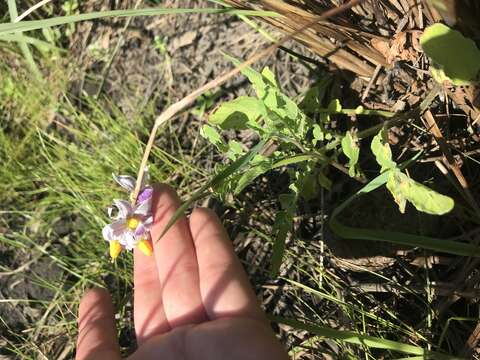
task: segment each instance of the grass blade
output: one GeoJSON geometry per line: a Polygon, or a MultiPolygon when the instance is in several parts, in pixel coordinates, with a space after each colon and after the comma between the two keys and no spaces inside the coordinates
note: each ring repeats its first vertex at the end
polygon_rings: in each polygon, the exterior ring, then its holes
{"type": "MultiPolygon", "coordinates": [[[[210,8],[196,9],[162,8],[149,8],[145,9],[116,10],[95,12],[67,16],[63,16],[40,20],[24,21],[13,23],[8,23],[0,24],[0,35],[13,33],[19,31],[28,31],[72,23],[103,18],[116,17],[147,16],[174,14],[203,13],[214,14],[244,15],[253,16],[272,17],[279,16],[277,13],[269,11],[260,11],[229,9],[218,9],[210,8]]],[[[15,0],[9,0],[10,3],[15,0]]]]}
{"type": "Polygon", "coordinates": [[[338,330],[323,326],[306,323],[293,319],[274,316],[269,318],[275,322],[291,326],[297,329],[301,329],[320,336],[345,342],[364,346],[369,348],[382,349],[419,356],[423,359],[448,360],[462,360],[462,359],[454,356],[431,351],[412,345],[385,339],[361,334],[351,331],[338,330]]]}
{"type": "MultiPolygon", "coordinates": [[[[26,42],[23,38],[23,35],[18,33],[16,34],[13,35],[18,35],[18,39],[17,42],[24,57],[33,74],[38,80],[42,80],[42,75],[35,62],[32,54],[26,42]]],[[[15,0],[8,0],[7,2],[8,6],[9,14],[11,20],[11,24],[3,24],[6,25],[16,25],[12,22],[17,18],[18,14],[16,5],[15,0]]]]}

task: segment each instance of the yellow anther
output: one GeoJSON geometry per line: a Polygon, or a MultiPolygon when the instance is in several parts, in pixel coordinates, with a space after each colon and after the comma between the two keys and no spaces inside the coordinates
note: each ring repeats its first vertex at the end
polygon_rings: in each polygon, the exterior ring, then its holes
{"type": "Polygon", "coordinates": [[[126,222],[127,226],[130,230],[135,230],[139,224],[140,222],[137,218],[133,217],[129,217],[126,222]]]}
{"type": "Polygon", "coordinates": [[[153,249],[152,244],[150,240],[142,240],[138,243],[138,247],[140,251],[141,250],[143,254],[147,256],[151,256],[153,252],[153,249]]]}
{"type": "Polygon", "coordinates": [[[122,246],[120,245],[119,241],[114,240],[109,242],[110,245],[109,250],[112,260],[116,259],[122,250],[122,246]]]}

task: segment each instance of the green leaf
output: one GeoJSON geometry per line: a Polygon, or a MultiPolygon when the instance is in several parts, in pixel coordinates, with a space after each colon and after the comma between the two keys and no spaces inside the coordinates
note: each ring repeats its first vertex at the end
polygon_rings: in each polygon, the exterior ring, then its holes
{"type": "Polygon", "coordinates": [[[466,85],[477,78],[480,68],[480,51],[477,47],[474,41],[465,37],[459,32],[450,28],[443,24],[437,23],[426,28],[420,39],[420,43],[425,53],[431,58],[434,63],[434,69],[435,77],[439,80],[449,79],[454,85],[466,85]]]}
{"type": "Polygon", "coordinates": [[[313,143],[314,147],[315,146],[317,142],[325,140],[324,139],[324,133],[322,127],[318,124],[314,124],[312,133],[314,142],[313,143]]]}
{"type": "Polygon", "coordinates": [[[415,355],[420,355],[421,359],[428,360],[461,360],[462,358],[450,355],[432,351],[406,343],[394,341],[379,337],[370,336],[365,334],[352,331],[334,329],[329,327],[319,325],[312,322],[306,323],[297,319],[287,318],[276,316],[271,316],[270,319],[278,323],[285,324],[293,328],[308,331],[306,332],[330,339],[334,339],[342,343],[358,344],[361,349],[369,348],[370,349],[381,349],[415,355]]]}
{"type": "Polygon", "coordinates": [[[406,196],[407,190],[406,192],[406,187],[408,187],[407,183],[409,179],[405,179],[400,175],[405,175],[398,170],[394,169],[395,170],[389,170],[388,179],[386,185],[387,188],[391,193],[393,197],[399,208],[399,211],[403,214],[405,211],[407,199],[406,196]]]}
{"type": "Polygon", "coordinates": [[[158,242],[185,212],[190,205],[208,195],[211,189],[215,189],[223,185],[228,178],[243,168],[252,161],[252,160],[265,145],[265,141],[261,141],[253,147],[249,152],[239,158],[216,175],[199,189],[186,201],[178,208],[172,216],[167,224],[154,242],[158,242]]]}
{"type": "Polygon", "coordinates": [[[326,93],[327,87],[330,84],[331,80],[329,77],[325,77],[317,83],[311,88],[307,91],[304,97],[299,106],[305,113],[310,114],[315,113],[318,109],[322,108],[322,104],[326,93]]]}
{"type": "Polygon", "coordinates": [[[224,103],[209,117],[209,122],[219,126],[223,129],[234,129],[238,130],[245,129],[256,126],[256,122],[258,118],[266,114],[265,107],[261,101],[253,97],[242,96],[234,100],[224,103]]]}
{"type": "Polygon", "coordinates": [[[244,152],[242,145],[240,142],[233,140],[228,142],[228,149],[226,155],[229,159],[234,160],[236,160],[238,157],[239,156],[243,154],[244,152]]]}
{"type": "Polygon", "coordinates": [[[351,132],[347,132],[345,136],[341,142],[342,149],[344,153],[349,159],[349,177],[356,177],[358,173],[357,165],[359,157],[360,148],[358,144],[358,140],[356,136],[353,136],[351,132]]]}
{"type": "Polygon", "coordinates": [[[326,167],[325,168],[319,171],[318,174],[318,183],[324,188],[328,190],[331,190],[332,188],[332,182],[324,173],[325,170],[329,168],[326,167]]]}
{"type": "Polygon", "coordinates": [[[208,125],[203,125],[201,129],[200,130],[200,134],[205,138],[211,143],[216,146],[222,145],[223,143],[221,136],[216,129],[208,125]]]}
{"type": "Polygon", "coordinates": [[[292,227],[292,217],[287,213],[283,211],[277,213],[275,218],[274,229],[275,241],[273,246],[273,250],[271,262],[271,276],[274,277],[278,276],[278,275],[285,251],[286,245],[286,241],[288,234],[292,227]]]}
{"type": "Polygon", "coordinates": [[[282,211],[277,212],[273,228],[273,232],[275,236],[275,241],[273,247],[273,252],[271,262],[272,262],[271,269],[271,277],[277,277],[284,255],[286,246],[286,241],[288,234],[293,229],[293,218],[294,216],[297,198],[296,194],[292,193],[290,194],[282,194],[278,197],[282,207],[282,211]]]}
{"type": "Polygon", "coordinates": [[[319,191],[318,172],[317,170],[313,170],[313,171],[307,174],[303,177],[302,182],[300,189],[300,194],[304,199],[308,201],[313,199],[317,196],[319,191]]]}
{"type": "Polygon", "coordinates": [[[328,113],[331,114],[338,113],[342,111],[342,106],[339,100],[340,99],[333,99],[328,106],[328,113]]]}
{"type": "MultiPolygon", "coordinates": [[[[243,75],[247,77],[250,82],[255,90],[259,99],[263,99],[266,95],[266,90],[271,84],[268,78],[267,79],[260,73],[249,66],[244,68],[241,72],[243,75]],[[264,81],[267,80],[267,83],[264,81]]],[[[241,61],[227,54],[223,55],[229,60],[236,66],[241,65],[241,61]]]]}
{"type": "Polygon", "coordinates": [[[405,205],[407,200],[412,203],[415,207],[419,211],[434,215],[442,215],[451,211],[454,206],[454,200],[447,196],[441,194],[417,182],[410,178],[405,174],[398,170],[393,170],[389,175],[387,183],[387,187],[395,198],[401,212],[404,213],[405,209],[405,205]]]}
{"type": "Polygon", "coordinates": [[[255,160],[251,162],[258,162],[249,169],[242,174],[238,181],[233,194],[239,194],[244,188],[250,184],[259,176],[263,174],[272,169],[273,165],[273,161],[272,160],[258,154],[255,160]]]}
{"type": "Polygon", "coordinates": [[[360,239],[374,241],[381,241],[414,247],[418,247],[451,254],[463,256],[471,256],[480,257],[480,251],[477,245],[444,239],[429,237],[415,234],[403,233],[378,229],[369,229],[347,226],[341,223],[338,219],[342,211],[358,198],[384,185],[388,180],[391,172],[384,172],[374,179],[336,208],[333,212],[330,218],[330,226],[334,233],[344,238],[351,239],[360,239]]]}
{"type": "Polygon", "coordinates": [[[397,165],[392,159],[392,153],[389,145],[387,141],[387,131],[383,128],[373,139],[371,145],[371,149],[376,158],[377,163],[381,166],[381,172],[392,169],[395,169],[397,165]]]}
{"type": "Polygon", "coordinates": [[[267,67],[265,67],[262,71],[261,75],[263,76],[264,80],[267,80],[270,86],[277,88],[278,88],[278,84],[276,80],[275,74],[267,67]]]}

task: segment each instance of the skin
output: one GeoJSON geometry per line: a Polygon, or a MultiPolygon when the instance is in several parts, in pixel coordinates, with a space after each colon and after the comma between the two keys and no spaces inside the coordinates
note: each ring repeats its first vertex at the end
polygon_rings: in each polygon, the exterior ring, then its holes
{"type": "MultiPolygon", "coordinates": [[[[232,360],[267,359],[283,360],[289,357],[274,335],[258,303],[244,271],[234,251],[228,236],[216,215],[209,209],[199,208],[194,211],[189,219],[181,218],[160,241],[153,244],[154,255],[148,258],[138,251],[134,250],[134,318],[138,349],[129,359],[158,359],[203,360],[228,359],[232,360]]],[[[79,309],[79,334],[77,344],[76,360],[98,359],[107,360],[121,359],[114,319],[114,310],[110,295],[106,290],[97,288],[89,291],[82,298],[79,309]]],[[[156,239],[177,208],[180,202],[174,190],[164,185],[155,186],[152,208],[154,219],[151,238],[156,239]]]]}

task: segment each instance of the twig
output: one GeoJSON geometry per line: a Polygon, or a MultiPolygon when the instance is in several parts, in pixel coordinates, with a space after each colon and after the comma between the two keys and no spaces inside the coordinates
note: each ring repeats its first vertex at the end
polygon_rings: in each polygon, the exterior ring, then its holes
{"type": "Polygon", "coordinates": [[[141,184],[143,177],[144,170],[147,165],[150,152],[151,152],[158,129],[175,115],[195,101],[197,97],[212,89],[221,85],[242,71],[242,70],[256,62],[260,59],[271,54],[283,44],[297,35],[303,32],[318,22],[339,14],[364,1],[365,0],[350,0],[349,2],[327,11],[310,22],[298,30],[284,37],[264,50],[258,53],[227,73],[216,78],[196,90],[184,98],[168,107],[163,113],[158,116],[152,129],[143,156],[139,169],[135,188],[132,197],[133,204],[135,202],[140,190],[141,184]]]}
{"type": "Polygon", "coordinates": [[[26,17],[34,11],[51,1],[52,0],[43,0],[28,9],[20,15],[16,17],[13,21],[14,22],[18,22],[25,18],[26,17]]]}
{"type": "Polygon", "coordinates": [[[371,88],[375,82],[383,66],[380,63],[375,69],[373,74],[369,82],[362,95],[361,99],[362,103],[367,97],[369,93],[371,88]]]}

